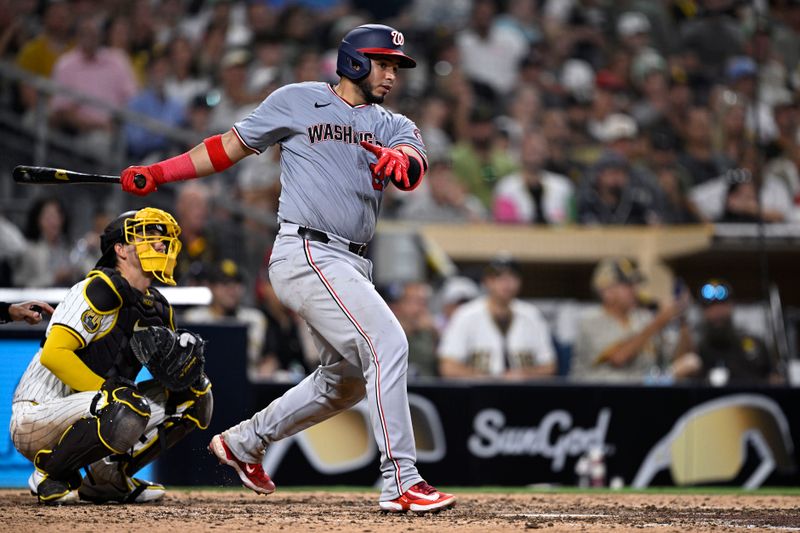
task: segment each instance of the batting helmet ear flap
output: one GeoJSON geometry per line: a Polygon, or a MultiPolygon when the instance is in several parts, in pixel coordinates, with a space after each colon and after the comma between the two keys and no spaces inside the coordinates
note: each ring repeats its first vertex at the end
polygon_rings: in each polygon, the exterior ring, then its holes
{"type": "Polygon", "coordinates": [[[337,75],[345,77],[357,81],[364,78],[369,75],[371,68],[371,62],[369,58],[360,52],[351,44],[343,40],[340,45],[337,60],[337,75]]]}

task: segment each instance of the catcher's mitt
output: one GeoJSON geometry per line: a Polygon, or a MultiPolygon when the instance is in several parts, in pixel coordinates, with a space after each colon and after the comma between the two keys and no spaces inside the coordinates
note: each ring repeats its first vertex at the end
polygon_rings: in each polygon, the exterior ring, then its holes
{"type": "Polygon", "coordinates": [[[180,330],[174,331],[164,326],[152,326],[134,331],[130,344],[133,352],[139,361],[149,370],[153,377],[168,389],[174,391],[185,390],[197,380],[203,372],[204,364],[204,349],[206,342],[201,337],[186,330],[180,330]]]}

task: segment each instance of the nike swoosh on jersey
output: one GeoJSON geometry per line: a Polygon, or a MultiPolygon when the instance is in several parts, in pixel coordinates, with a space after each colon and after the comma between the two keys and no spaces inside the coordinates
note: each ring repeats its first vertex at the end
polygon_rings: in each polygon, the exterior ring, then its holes
{"type": "Polygon", "coordinates": [[[330,105],[330,101],[329,103],[322,104],[315,102],[314,105],[315,108],[320,108],[325,107],[329,105],[330,105]]]}
{"type": "Polygon", "coordinates": [[[139,321],[137,320],[133,327],[133,331],[135,332],[148,330],[147,329],[149,328],[147,326],[143,327],[139,325],[139,321]]]}

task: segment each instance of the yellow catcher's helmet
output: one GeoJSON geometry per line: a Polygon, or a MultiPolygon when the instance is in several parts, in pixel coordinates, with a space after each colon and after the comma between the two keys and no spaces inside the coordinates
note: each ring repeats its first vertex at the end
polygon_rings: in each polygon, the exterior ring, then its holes
{"type": "Polygon", "coordinates": [[[172,278],[177,256],[183,246],[178,238],[182,230],[172,215],[160,209],[148,207],[135,211],[129,211],[122,214],[109,224],[101,237],[101,250],[103,254],[96,266],[113,268],[116,264],[116,256],[113,245],[118,242],[135,245],[139,260],[144,271],[152,273],[156,279],[168,285],[176,285],[176,281],[172,278]],[[158,251],[153,245],[159,242],[164,244],[164,251],[158,251]]]}

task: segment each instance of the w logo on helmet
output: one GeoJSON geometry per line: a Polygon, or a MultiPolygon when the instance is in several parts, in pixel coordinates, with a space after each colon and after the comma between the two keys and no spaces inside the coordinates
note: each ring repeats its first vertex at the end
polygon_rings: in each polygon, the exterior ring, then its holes
{"type": "Polygon", "coordinates": [[[404,42],[404,35],[400,32],[394,29],[391,33],[392,41],[394,45],[399,46],[403,46],[404,42]]]}

